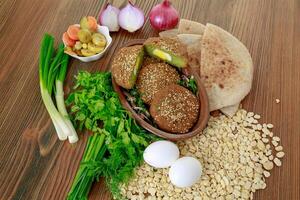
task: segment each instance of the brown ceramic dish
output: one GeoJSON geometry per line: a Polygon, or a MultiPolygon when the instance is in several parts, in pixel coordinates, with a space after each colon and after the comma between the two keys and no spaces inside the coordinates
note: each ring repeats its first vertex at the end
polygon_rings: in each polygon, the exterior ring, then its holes
{"type": "MultiPolygon", "coordinates": [[[[209,117],[208,100],[205,88],[201,82],[199,75],[195,71],[188,67],[182,72],[187,75],[193,75],[197,83],[198,89],[198,96],[200,104],[199,117],[198,121],[197,121],[192,129],[188,132],[183,134],[179,134],[169,133],[161,130],[153,126],[140,117],[131,106],[127,100],[125,95],[121,87],[117,85],[114,79],[112,77],[112,82],[114,90],[118,93],[121,103],[125,109],[127,109],[132,115],[135,120],[144,128],[148,131],[160,137],[170,140],[174,141],[183,140],[194,136],[201,133],[201,132],[206,126],[209,117]]],[[[135,40],[131,40],[122,47],[126,47],[139,44],[143,44],[144,39],[137,39],[135,40]]]]}

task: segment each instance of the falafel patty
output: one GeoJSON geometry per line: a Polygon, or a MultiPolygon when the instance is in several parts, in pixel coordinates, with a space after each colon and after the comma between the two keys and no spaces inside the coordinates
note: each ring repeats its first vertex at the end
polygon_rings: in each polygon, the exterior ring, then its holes
{"type": "Polygon", "coordinates": [[[133,88],[134,84],[135,84],[138,72],[142,64],[144,55],[144,50],[142,45],[136,45],[132,46],[126,47],[121,48],[114,58],[112,62],[111,69],[112,74],[117,84],[124,88],[129,89],[133,88]]]}
{"type": "Polygon", "coordinates": [[[144,45],[153,45],[158,48],[171,52],[178,56],[181,55],[182,55],[186,52],[185,47],[185,45],[180,42],[178,38],[178,40],[175,38],[167,38],[155,37],[151,37],[153,38],[148,38],[144,43],[144,45]]]}
{"type": "Polygon", "coordinates": [[[142,68],[147,65],[152,64],[162,63],[163,62],[158,59],[153,57],[148,56],[144,56],[144,59],[142,64],[142,68]]]}
{"type": "Polygon", "coordinates": [[[150,64],[143,66],[138,75],[136,86],[141,96],[141,99],[146,103],[150,105],[154,95],[161,89],[171,84],[176,84],[180,79],[180,77],[176,69],[169,65],[165,63],[156,63],[154,64],[150,64]]]}
{"type": "Polygon", "coordinates": [[[151,56],[168,63],[173,66],[177,67],[182,68],[187,66],[187,52],[186,45],[182,44],[179,40],[180,39],[172,38],[167,38],[156,37],[152,38],[148,38],[144,43],[144,46],[147,53],[151,56]]]}
{"type": "Polygon", "coordinates": [[[192,92],[185,88],[179,85],[173,84],[160,90],[155,94],[150,107],[150,113],[153,118],[155,122],[162,130],[173,133],[185,133],[189,131],[197,121],[199,113],[199,103],[198,99],[192,92]]]}

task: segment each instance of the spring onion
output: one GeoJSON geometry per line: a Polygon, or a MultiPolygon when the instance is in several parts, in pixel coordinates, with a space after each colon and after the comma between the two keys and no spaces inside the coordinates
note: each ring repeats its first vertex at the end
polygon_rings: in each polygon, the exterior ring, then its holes
{"type": "Polygon", "coordinates": [[[63,117],[65,122],[69,128],[70,132],[71,130],[71,135],[68,136],[68,139],[70,143],[74,143],[78,141],[78,137],[75,129],[74,128],[72,123],[69,118],[66,107],[65,106],[64,98],[63,83],[64,82],[67,70],[68,61],[69,57],[67,54],[64,54],[62,58],[62,61],[59,73],[56,78],[56,92],[55,97],[58,110],[63,117]]]}
{"type": "Polygon", "coordinates": [[[66,140],[68,136],[70,141],[75,141],[74,132],[77,138],[77,135],[72,124],[67,117],[67,112],[64,106],[63,95],[62,97],[58,97],[59,101],[58,102],[62,101],[63,103],[58,103],[59,110],[58,111],[52,99],[53,87],[56,79],[61,83],[61,88],[56,88],[61,90],[56,93],[60,95],[63,94],[62,85],[66,72],[68,57],[64,53],[64,48],[63,44],[59,45],[58,49],[55,53],[54,46],[54,39],[50,34],[45,34],[41,45],[40,54],[39,69],[40,87],[42,99],[53,123],[57,133],[59,140],[66,140]]]}

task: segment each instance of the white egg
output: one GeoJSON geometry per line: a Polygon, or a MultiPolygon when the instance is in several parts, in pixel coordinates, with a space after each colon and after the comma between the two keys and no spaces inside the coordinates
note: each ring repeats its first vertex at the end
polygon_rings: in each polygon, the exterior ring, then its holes
{"type": "Polygon", "coordinates": [[[182,188],[185,187],[189,187],[196,183],[200,178],[202,174],[202,167],[200,162],[196,159],[192,157],[182,157],[174,162],[171,166],[169,172],[169,176],[171,183],[178,187],[182,188]]]}
{"type": "Polygon", "coordinates": [[[177,146],[173,143],[169,141],[161,140],[163,141],[157,141],[149,145],[145,150],[143,155],[144,161],[150,165],[151,166],[157,168],[165,168],[171,166],[179,157],[179,150],[177,146]]]}

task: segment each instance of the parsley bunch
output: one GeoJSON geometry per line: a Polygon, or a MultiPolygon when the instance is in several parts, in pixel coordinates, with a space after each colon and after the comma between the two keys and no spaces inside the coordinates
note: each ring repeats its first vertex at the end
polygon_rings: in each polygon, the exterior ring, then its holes
{"type": "Polygon", "coordinates": [[[117,95],[112,88],[111,79],[111,74],[108,72],[101,72],[92,74],[87,72],[79,72],[76,78],[75,92],[71,93],[66,101],[67,105],[71,105],[71,114],[74,122],[80,130],[85,129],[94,133],[89,137],[81,163],[68,196],[68,200],[87,199],[89,191],[93,182],[101,177],[105,177],[108,186],[114,198],[118,199],[122,199],[119,188],[120,184],[126,183],[133,174],[134,168],[140,164],[142,160],[142,155],[145,148],[150,142],[157,138],[153,136],[137,125],[130,115],[122,106],[117,95]]]}

